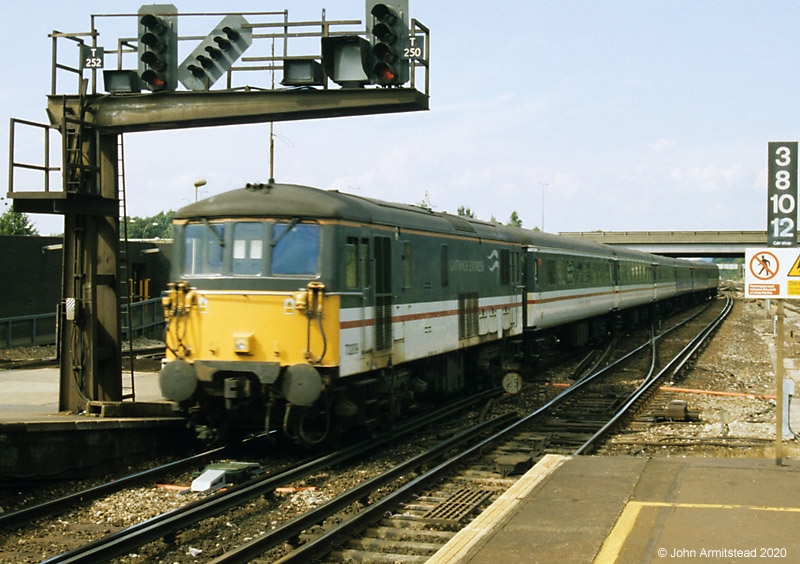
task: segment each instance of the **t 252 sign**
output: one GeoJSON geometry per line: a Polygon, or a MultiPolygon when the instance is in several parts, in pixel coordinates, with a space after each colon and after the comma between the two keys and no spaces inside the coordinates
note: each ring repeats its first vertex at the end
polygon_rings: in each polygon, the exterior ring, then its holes
{"type": "Polygon", "coordinates": [[[767,229],[767,242],[769,247],[797,247],[797,222],[798,214],[797,210],[798,190],[797,180],[798,166],[797,162],[798,154],[798,142],[768,142],[768,206],[767,229]]]}

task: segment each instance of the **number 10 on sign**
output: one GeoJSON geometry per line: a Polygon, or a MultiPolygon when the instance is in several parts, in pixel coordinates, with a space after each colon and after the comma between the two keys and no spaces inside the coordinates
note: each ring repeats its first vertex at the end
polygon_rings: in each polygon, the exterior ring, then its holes
{"type": "Polygon", "coordinates": [[[769,247],[792,247],[797,246],[797,202],[798,196],[797,173],[798,142],[768,142],[768,213],[767,238],[769,247]]]}

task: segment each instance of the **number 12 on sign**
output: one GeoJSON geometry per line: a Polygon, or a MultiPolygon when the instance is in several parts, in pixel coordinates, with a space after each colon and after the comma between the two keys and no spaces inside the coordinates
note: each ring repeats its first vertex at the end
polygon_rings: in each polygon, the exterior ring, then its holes
{"type": "Polygon", "coordinates": [[[768,142],[768,216],[767,238],[769,247],[792,247],[797,246],[797,203],[798,195],[797,172],[798,142],[768,142]]]}

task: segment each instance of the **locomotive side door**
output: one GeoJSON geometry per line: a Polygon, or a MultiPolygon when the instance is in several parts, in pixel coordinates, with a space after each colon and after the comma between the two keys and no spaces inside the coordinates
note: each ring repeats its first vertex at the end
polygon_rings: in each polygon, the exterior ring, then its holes
{"type": "Polygon", "coordinates": [[[391,352],[392,344],[392,282],[391,237],[374,237],[373,246],[375,285],[374,283],[375,315],[375,323],[374,328],[375,336],[374,351],[379,354],[384,351],[391,352]]]}
{"type": "Polygon", "coordinates": [[[523,246],[521,256],[521,271],[522,277],[518,288],[521,293],[522,317],[522,324],[523,330],[528,327],[532,319],[529,319],[528,302],[528,295],[536,290],[538,279],[538,267],[536,257],[534,254],[535,248],[528,246],[523,246]]]}

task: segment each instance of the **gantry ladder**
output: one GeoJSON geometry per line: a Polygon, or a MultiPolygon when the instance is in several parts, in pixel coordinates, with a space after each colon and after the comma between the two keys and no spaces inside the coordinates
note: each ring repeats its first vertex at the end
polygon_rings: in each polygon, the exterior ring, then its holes
{"type": "Polygon", "coordinates": [[[127,315],[122,318],[122,332],[127,331],[129,351],[129,378],[126,383],[126,370],[122,371],[122,400],[129,399],[135,401],[134,357],[132,311],[132,282],[129,264],[129,247],[124,158],[124,141],[123,134],[119,133],[117,139],[117,178],[119,203],[120,229],[122,237],[122,245],[120,245],[119,262],[119,289],[127,305],[127,315]]]}

